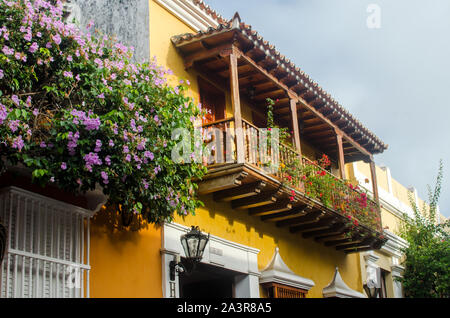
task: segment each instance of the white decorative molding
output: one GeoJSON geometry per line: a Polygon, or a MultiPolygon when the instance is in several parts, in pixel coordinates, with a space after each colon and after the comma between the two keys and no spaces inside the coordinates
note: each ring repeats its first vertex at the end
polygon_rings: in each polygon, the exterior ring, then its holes
{"type": "Polygon", "coordinates": [[[367,298],[367,296],[348,287],[343,280],[339,272],[338,267],[336,267],[334,275],[332,281],[322,291],[324,298],[334,297],[343,298],[367,298]]]}
{"type": "Polygon", "coordinates": [[[380,252],[382,252],[390,256],[396,257],[397,258],[401,258],[403,254],[402,253],[402,249],[409,247],[407,241],[396,235],[388,230],[384,230],[383,232],[388,239],[386,243],[381,247],[380,252]]]}
{"type": "Polygon", "coordinates": [[[393,280],[393,288],[394,298],[403,298],[403,290],[402,285],[400,281],[396,280],[396,278],[402,277],[405,268],[403,266],[397,265],[391,265],[391,273],[393,280]]]}
{"type": "MultiPolygon", "coordinates": [[[[210,235],[210,239],[205,249],[201,263],[207,264],[231,270],[243,274],[236,277],[235,288],[236,297],[247,298],[259,298],[259,285],[258,280],[261,274],[258,269],[257,257],[259,250],[255,248],[232,242],[217,236],[210,235]]],[[[175,281],[170,281],[169,263],[178,256],[184,256],[184,251],[180,241],[180,236],[189,231],[189,227],[174,223],[164,223],[162,230],[162,247],[161,247],[163,283],[163,297],[179,297],[179,278],[177,274],[175,281]]]]}
{"type": "Polygon", "coordinates": [[[365,284],[369,286],[374,286],[378,288],[380,287],[380,269],[378,265],[375,263],[379,260],[379,256],[376,255],[373,251],[369,251],[364,254],[364,257],[366,269],[366,279],[365,284]]]}
{"type": "Polygon", "coordinates": [[[371,251],[364,253],[364,258],[366,262],[366,264],[374,264],[379,260],[379,256],[375,255],[376,254],[372,251],[371,251]]]}
{"type": "Polygon", "coordinates": [[[280,248],[276,247],[274,254],[271,260],[264,270],[261,271],[260,284],[268,283],[272,282],[282,284],[288,286],[305,290],[309,291],[315,284],[312,280],[302,277],[294,273],[284,262],[281,257],[279,253],[279,249],[280,248]]]}
{"type": "Polygon", "coordinates": [[[201,9],[190,0],[157,0],[156,2],[176,16],[185,23],[196,31],[206,31],[210,27],[216,28],[220,24],[209,15],[201,9]]]}
{"type": "Polygon", "coordinates": [[[409,191],[413,193],[414,199],[415,204],[417,208],[419,208],[419,204],[418,197],[417,189],[414,187],[411,187],[407,188],[409,191]]]}
{"type": "Polygon", "coordinates": [[[406,268],[400,265],[391,265],[391,273],[393,277],[402,277],[403,273],[405,269],[406,268]]]}

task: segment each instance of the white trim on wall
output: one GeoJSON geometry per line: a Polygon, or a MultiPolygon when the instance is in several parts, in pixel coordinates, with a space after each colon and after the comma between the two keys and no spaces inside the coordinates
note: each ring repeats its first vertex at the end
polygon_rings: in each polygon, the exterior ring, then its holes
{"type": "Polygon", "coordinates": [[[156,2],[162,6],[181,20],[196,31],[206,31],[210,27],[216,28],[220,24],[211,17],[197,6],[190,0],[156,0],[156,2]]]}
{"type": "MultiPolygon", "coordinates": [[[[201,263],[207,264],[227,269],[243,274],[238,276],[235,285],[235,293],[236,297],[245,298],[259,298],[259,278],[261,275],[258,268],[257,256],[260,250],[230,241],[214,235],[210,235],[210,239],[206,247],[201,263]]],[[[174,223],[165,223],[162,228],[162,245],[161,249],[162,263],[162,271],[163,297],[168,298],[175,298],[179,297],[179,280],[177,274],[174,282],[170,282],[169,262],[174,260],[177,255],[184,256],[184,252],[180,240],[180,236],[186,233],[189,229],[188,227],[174,223]]]]}
{"type": "Polygon", "coordinates": [[[380,251],[384,253],[397,258],[401,258],[402,254],[401,250],[404,248],[408,247],[408,243],[405,240],[391,232],[387,230],[383,230],[384,233],[388,239],[388,241],[381,247],[380,251]]]}

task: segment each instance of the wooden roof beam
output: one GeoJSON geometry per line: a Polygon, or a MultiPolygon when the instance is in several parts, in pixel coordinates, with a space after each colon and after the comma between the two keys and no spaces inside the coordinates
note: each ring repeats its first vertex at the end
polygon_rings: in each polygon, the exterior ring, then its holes
{"type": "Polygon", "coordinates": [[[231,49],[232,45],[230,43],[226,43],[212,48],[208,50],[204,50],[190,54],[184,57],[184,63],[185,69],[190,69],[194,64],[196,62],[207,59],[213,57],[222,55],[224,51],[231,49]]]}

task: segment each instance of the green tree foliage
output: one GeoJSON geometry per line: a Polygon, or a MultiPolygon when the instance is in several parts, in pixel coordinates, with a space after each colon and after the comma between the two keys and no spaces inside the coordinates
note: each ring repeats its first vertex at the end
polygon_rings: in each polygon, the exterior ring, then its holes
{"type": "Polygon", "coordinates": [[[449,221],[440,224],[436,221],[438,200],[441,192],[441,187],[443,175],[443,165],[441,160],[435,187],[433,191],[429,185],[428,187],[429,205],[424,204],[421,210],[417,205],[411,194],[409,198],[414,214],[414,218],[404,215],[405,220],[400,227],[399,235],[409,243],[409,246],[403,250],[405,257],[403,264],[405,268],[404,276],[398,280],[403,284],[405,296],[411,298],[446,298],[450,297],[450,253],[449,230],[449,221]]]}

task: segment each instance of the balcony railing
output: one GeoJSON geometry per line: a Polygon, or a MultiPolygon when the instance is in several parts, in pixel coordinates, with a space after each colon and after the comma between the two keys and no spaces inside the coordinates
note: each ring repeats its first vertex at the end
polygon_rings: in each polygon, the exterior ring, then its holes
{"type": "MultiPolygon", "coordinates": [[[[317,163],[301,156],[296,150],[289,146],[281,143],[267,146],[267,142],[262,137],[267,136],[267,130],[260,129],[246,120],[242,120],[242,126],[244,142],[245,163],[276,179],[283,184],[305,194],[306,196],[319,202],[325,207],[338,213],[349,219],[354,226],[362,225],[382,233],[379,205],[360,189],[332,174],[317,163]]],[[[235,127],[234,118],[230,118],[203,125],[203,137],[211,150],[211,156],[207,163],[209,167],[225,163],[236,163],[236,138],[234,133],[235,127]]]]}

